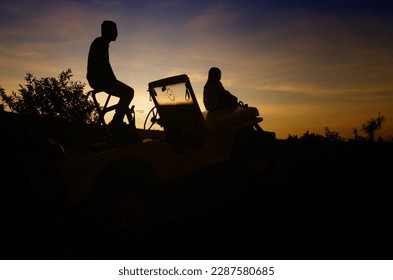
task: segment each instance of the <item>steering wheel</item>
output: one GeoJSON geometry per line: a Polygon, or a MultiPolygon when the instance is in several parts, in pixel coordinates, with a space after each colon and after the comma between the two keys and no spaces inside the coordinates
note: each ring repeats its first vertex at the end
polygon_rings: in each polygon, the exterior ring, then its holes
{"type": "Polygon", "coordinates": [[[157,123],[158,117],[158,112],[156,107],[153,107],[149,112],[146,117],[146,118],[144,122],[144,130],[149,130],[157,123]],[[150,122],[150,124],[147,128],[147,124],[149,120],[150,122]]]}

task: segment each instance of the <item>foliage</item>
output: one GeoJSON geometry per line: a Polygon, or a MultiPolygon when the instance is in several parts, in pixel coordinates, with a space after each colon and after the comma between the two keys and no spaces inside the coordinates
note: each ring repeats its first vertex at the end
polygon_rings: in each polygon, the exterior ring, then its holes
{"type": "Polygon", "coordinates": [[[298,142],[299,140],[299,139],[298,135],[294,135],[288,134],[287,140],[290,142],[298,142]]]}
{"type": "Polygon", "coordinates": [[[24,116],[38,116],[61,119],[69,122],[80,121],[90,123],[96,119],[95,113],[90,109],[93,105],[92,101],[87,100],[83,92],[84,88],[84,84],[80,82],[71,81],[72,73],[71,68],[60,73],[57,80],[55,77],[47,77],[38,79],[30,73],[27,73],[25,80],[27,83],[25,86],[19,85],[20,89],[16,92],[13,91],[11,95],[7,95],[4,90],[0,90],[0,101],[8,106],[11,111],[24,116]]]}
{"type": "Polygon", "coordinates": [[[362,131],[363,131],[367,134],[367,138],[370,142],[374,142],[375,138],[375,135],[376,131],[382,128],[382,124],[385,120],[385,117],[383,116],[379,113],[378,117],[375,119],[373,118],[369,120],[364,124],[362,124],[362,131]]]}
{"type": "Polygon", "coordinates": [[[321,142],[322,139],[323,141],[323,136],[318,134],[312,133],[310,133],[307,129],[307,132],[302,135],[299,139],[300,140],[305,142],[312,143],[321,142]]]}
{"type": "Polygon", "coordinates": [[[329,131],[331,130],[327,127],[325,127],[325,139],[330,142],[341,142],[345,140],[340,136],[338,132],[334,131],[329,131]]]}
{"type": "MultiPolygon", "coordinates": [[[[322,141],[333,143],[346,142],[345,138],[341,137],[337,131],[330,131],[329,127],[325,127],[325,135],[323,136],[315,133],[311,133],[307,130],[302,136],[288,134],[287,141],[290,142],[299,142],[299,141],[307,143],[311,143],[324,142],[322,141]]],[[[366,141],[375,142],[375,137],[376,131],[382,128],[382,125],[385,120],[385,117],[379,113],[378,117],[376,119],[372,118],[362,125],[362,131],[368,135],[366,137],[359,135],[357,127],[352,130],[356,139],[350,139],[347,141],[366,141]]],[[[383,142],[385,141],[380,135],[377,139],[378,142],[383,142]]],[[[385,140],[387,142],[393,142],[393,137],[385,140]]]]}
{"type": "MultiPolygon", "coordinates": [[[[0,102],[0,112],[4,111],[5,110],[3,102],[1,100],[0,98],[1,104],[0,102]]],[[[0,87],[0,97],[1,99],[1,96],[5,95],[5,91],[4,89],[0,87]]]]}

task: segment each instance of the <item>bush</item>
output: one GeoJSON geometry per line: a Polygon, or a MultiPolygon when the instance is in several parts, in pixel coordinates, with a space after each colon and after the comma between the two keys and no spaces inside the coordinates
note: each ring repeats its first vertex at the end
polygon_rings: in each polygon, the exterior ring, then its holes
{"type": "Polygon", "coordinates": [[[25,80],[28,83],[24,86],[20,85],[20,89],[16,92],[13,91],[11,95],[7,95],[3,89],[0,90],[0,100],[2,104],[6,104],[11,111],[24,116],[38,116],[59,119],[70,122],[79,121],[90,123],[96,120],[97,117],[95,111],[90,109],[93,105],[93,101],[87,100],[83,92],[85,83],[71,81],[72,73],[71,68],[60,73],[57,80],[55,77],[47,77],[38,79],[30,73],[27,73],[25,80]]]}

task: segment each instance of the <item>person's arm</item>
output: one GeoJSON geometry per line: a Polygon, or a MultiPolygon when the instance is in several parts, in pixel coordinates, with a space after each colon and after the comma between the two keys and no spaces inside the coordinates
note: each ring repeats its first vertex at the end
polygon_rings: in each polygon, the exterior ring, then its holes
{"type": "Polygon", "coordinates": [[[228,104],[233,104],[233,105],[237,104],[238,100],[238,98],[234,95],[229,92],[229,91],[224,88],[221,82],[219,82],[219,86],[220,98],[223,102],[223,103],[228,104]]]}
{"type": "Polygon", "coordinates": [[[216,88],[211,84],[209,83],[205,85],[204,90],[203,96],[203,100],[206,110],[211,111],[217,110],[216,109],[219,99],[219,96],[217,90],[216,92],[216,88]]]}

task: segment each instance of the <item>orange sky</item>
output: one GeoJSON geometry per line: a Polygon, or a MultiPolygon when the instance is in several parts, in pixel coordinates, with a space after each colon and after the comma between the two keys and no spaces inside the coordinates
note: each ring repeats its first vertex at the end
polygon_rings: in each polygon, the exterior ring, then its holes
{"type": "Polygon", "coordinates": [[[377,117],[379,112],[386,117],[381,133],[386,138],[393,136],[393,18],[386,1],[238,1],[46,1],[8,1],[0,2],[0,56],[0,86],[8,93],[18,90],[18,84],[23,84],[27,71],[38,77],[56,76],[70,67],[74,75],[73,79],[87,83],[85,78],[87,54],[91,41],[100,34],[100,23],[107,18],[118,23],[119,38],[110,44],[110,58],[117,78],[133,87],[136,93],[133,103],[137,111],[137,126],[142,127],[146,114],[153,105],[149,100],[146,90],[149,82],[172,75],[185,74],[189,76],[200,105],[203,111],[202,92],[209,68],[215,66],[221,68],[223,85],[242,101],[258,108],[263,119],[262,128],[276,132],[278,138],[285,138],[289,135],[301,135],[307,131],[323,134],[325,126],[345,137],[353,137],[353,129],[358,128],[369,119],[377,117]]]}

